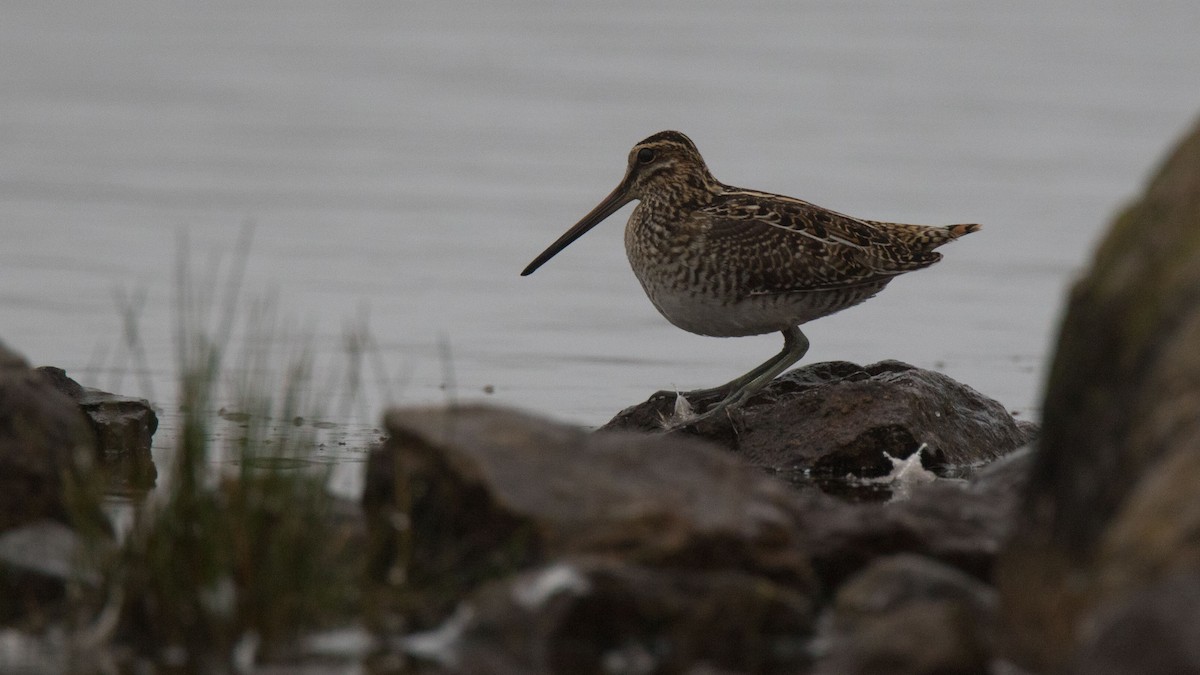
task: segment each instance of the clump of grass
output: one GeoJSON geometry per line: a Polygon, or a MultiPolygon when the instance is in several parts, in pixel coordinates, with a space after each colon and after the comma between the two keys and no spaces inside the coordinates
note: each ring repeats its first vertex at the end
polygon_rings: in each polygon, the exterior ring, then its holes
{"type": "MultiPolygon", "coordinates": [[[[180,372],[180,411],[174,458],[165,490],[142,505],[121,549],[107,562],[107,597],[122,600],[117,638],[160,664],[189,671],[236,669],[262,652],[271,652],[304,630],[334,625],[357,610],[357,574],[346,547],[348,537],[334,518],[335,499],[326,492],[328,472],[306,459],[317,449],[320,431],[297,420],[315,419],[321,403],[313,397],[313,356],[308,342],[281,358],[276,347],[288,336],[267,301],[251,307],[242,326],[243,344],[233,369],[225,369],[231,336],[239,326],[237,309],[245,254],[227,271],[224,283],[192,285],[185,255],[179,260],[177,349],[180,372]],[[228,425],[215,412],[222,402],[238,410],[236,431],[224,436],[219,428],[228,425]],[[211,289],[224,287],[224,299],[216,300],[211,289]]],[[[247,240],[237,250],[248,251],[247,240]]]]}

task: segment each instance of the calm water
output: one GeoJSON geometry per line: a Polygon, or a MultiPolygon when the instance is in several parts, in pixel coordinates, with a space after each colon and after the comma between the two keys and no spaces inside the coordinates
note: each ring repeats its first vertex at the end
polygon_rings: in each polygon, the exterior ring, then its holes
{"type": "Polygon", "coordinates": [[[932,223],[981,222],[985,230],[947,248],[944,263],[898,280],[871,303],[807,326],[811,361],[899,359],[941,369],[1032,418],[1065,286],[1084,263],[1103,226],[1200,109],[1200,2],[760,2],[612,2],[570,9],[548,2],[69,3],[9,0],[0,27],[0,339],[38,364],[60,365],[86,384],[154,398],[170,410],[175,388],[175,278],[183,245],[201,282],[220,255],[227,262],[244,221],[254,223],[244,295],[269,298],[298,333],[311,336],[319,362],[339,364],[347,330],[371,335],[361,403],[329,413],[374,421],[386,401],[413,403],[482,398],[593,426],[659,388],[711,386],[741,373],[779,350],[778,336],[722,340],[689,335],[665,323],[644,298],[623,257],[621,212],[527,279],[517,276],[522,267],[617,184],[631,144],[664,127],[688,132],[722,181],[794,195],[862,217],[932,223]],[[145,295],[137,312],[147,371],[122,342],[121,296],[145,295]]]}

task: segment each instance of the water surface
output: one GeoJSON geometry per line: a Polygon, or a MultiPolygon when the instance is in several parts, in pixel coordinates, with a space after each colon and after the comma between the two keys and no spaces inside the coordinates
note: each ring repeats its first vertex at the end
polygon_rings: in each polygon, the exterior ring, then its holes
{"type": "Polygon", "coordinates": [[[926,223],[981,222],[984,230],[946,248],[942,264],[902,278],[864,306],[809,325],[810,361],[897,359],[942,370],[1032,418],[1063,293],[1114,211],[1135,194],[1156,160],[1199,111],[1200,2],[1052,2],[611,2],[585,8],[525,0],[515,2],[67,3],[13,0],[0,23],[0,207],[0,338],[35,363],[59,365],[85,384],[153,398],[171,411],[177,374],[174,343],[178,250],[185,245],[198,279],[236,246],[243,222],[254,222],[244,294],[270,297],[324,363],[341,360],[347,331],[372,336],[361,400],[350,411],[369,427],[384,404],[486,399],[593,426],[658,389],[711,386],[738,375],[779,350],[778,336],[720,340],[689,335],[665,323],[643,296],[623,256],[624,210],[526,279],[518,271],[617,184],[630,145],[659,129],[678,128],[695,139],[716,176],[729,183],[790,194],[861,217],[926,223]],[[135,298],[143,359],[124,344],[117,294],[135,298]]]}

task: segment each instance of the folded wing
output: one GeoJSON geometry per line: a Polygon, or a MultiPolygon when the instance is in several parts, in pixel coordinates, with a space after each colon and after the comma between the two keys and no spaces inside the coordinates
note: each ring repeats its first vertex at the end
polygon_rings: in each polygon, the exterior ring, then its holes
{"type": "Polygon", "coordinates": [[[897,275],[929,266],[941,259],[941,255],[932,249],[979,228],[978,224],[935,227],[862,220],[822,208],[802,200],[748,190],[731,189],[715,202],[702,209],[710,224],[704,236],[707,249],[714,257],[736,252],[739,259],[730,266],[740,277],[736,285],[749,295],[764,294],[831,291],[862,286],[881,287],[897,275]]]}

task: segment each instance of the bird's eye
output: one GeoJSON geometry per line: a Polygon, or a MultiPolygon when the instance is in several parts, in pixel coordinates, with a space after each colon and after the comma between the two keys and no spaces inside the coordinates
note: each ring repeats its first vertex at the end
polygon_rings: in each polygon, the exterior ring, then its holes
{"type": "Polygon", "coordinates": [[[656,156],[656,152],[652,149],[648,148],[642,148],[637,155],[637,161],[642,164],[648,163],[654,160],[656,156]]]}

